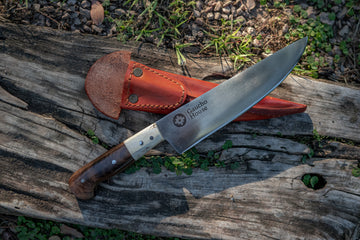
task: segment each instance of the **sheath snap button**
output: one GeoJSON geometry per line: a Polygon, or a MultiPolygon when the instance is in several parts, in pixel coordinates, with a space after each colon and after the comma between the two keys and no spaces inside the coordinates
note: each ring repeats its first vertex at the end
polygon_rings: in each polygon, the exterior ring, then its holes
{"type": "Polygon", "coordinates": [[[137,77],[141,77],[143,74],[143,72],[141,68],[136,68],[133,70],[133,74],[137,77]]]}
{"type": "Polygon", "coordinates": [[[135,94],[131,94],[128,99],[130,101],[128,102],[134,103],[138,102],[138,96],[135,94]]]}

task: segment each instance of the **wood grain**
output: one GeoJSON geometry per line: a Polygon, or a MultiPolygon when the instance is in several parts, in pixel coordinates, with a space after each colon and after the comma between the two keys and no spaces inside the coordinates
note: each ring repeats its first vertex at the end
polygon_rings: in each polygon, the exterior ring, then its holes
{"type": "MultiPolygon", "coordinates": [[[[84,81],[87,71],[96,60],[107,53],[122,49],[132,51],[134,60],[154,68],[177,73],[184,73],[201,79],[217,72],[231,76],[231,66],[216,59],[203,59],[190,55],[186,70],[178,67],[173,53],[150,45],[138,43],[123,44],[113,39],[58,31],[46,28],[10,24],[0,19],[0,211],[8,214],[22,215],[99,227],[116,228],[157,235],[204,239],[355,239],[359,235],[360,212],[360,179],[352,176],[351,169],[357,165],[360,154],[359,147],[333,141],[326,144],[320,150],[315,152],[310,165],[301,163],[302,158],[310,152],[309,147],[297,141],[293,136],[311,136],[314,128],[321,134],[359,142],[359,90],[318,81],[291,76],[271,94],[276,97],[308,104],[307,113],[261,121],[232,123],[199,144],[197,148],[202,155],[211,150],[219,151],[221,160],[240,163],[240,167],[235,170],[212,167],[207,171],[195,168],[192,175],[177,175],[164,169],[160,174],[154,174],[151,169],[143,169],[133,174],[120,174],[113,177],[111,181],[99,184],[95,198],[89,201],[77,200],[69,190],[68,179],[74,171],[106,151],[103,147],[94,144],[83,134],[92,129],[102,142],[114,146],[161,117],[160,115],[131,111],[122,111],[119,121],[104,117],[93,108],[84,91],[84,81]],[[324,188],[315,191],[302,184],[301,177],[307,173],[317,173],[324,177],[327,183],[324,188]],[[226,140],[232,140],[234,147],[225,151],[221,148],[226,140]]],[[[165,143],[160,145],[149,154],[168,155],[175,154],[169,145],[165,143]]]]}

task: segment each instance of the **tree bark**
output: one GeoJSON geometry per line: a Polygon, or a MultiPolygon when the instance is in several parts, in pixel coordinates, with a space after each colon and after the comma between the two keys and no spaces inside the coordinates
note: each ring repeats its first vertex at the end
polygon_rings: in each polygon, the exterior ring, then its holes
{"type": "MultiPolygon", "coordinates": [[[[355,239],[359,236],[360,204],[360,178],[352,176],[351,170],[357,166],[360,155],[360,148],[351,144],[329,141],[316,151],[308,164],[303,164],[303,157],[311,152],[309,147],[301,142],[301,137],[312,136],[314,128],[321,135],[345,139],[355,142],[360,142],[360,90],[291,75],[270,95],[308,105],[307,111],[301,114],[260,121],[232,123],[197,145],[198,152],[205,154],[209,151],[218,151],[222,161],[238,162],[240,167],[235,170],[213,167],[208,170],[194,169],[192,175],[178,175],[165,169],[159,174],[154,174],[151,169],[142,169],[132,174],[117,174],[111,181],[100,184],[95,198],[88,201],[77,200],[69,191],[67,182],[73,172],[107,150],[100,145],[94,143],[83,134],[92,129],[100,140],[112,147],[162,117],[156,114],[123,110],[119,119],[115,120],[106,117],[93,108],[84,91],[84,79],[89,68],[98,58],[117,50],[130,50],[134,60],[154,68],[201,79],[218,74],[232,76],[231,64],[226,61],[212,58],[206,59],[188,54],[189,61],[185,69],[177,66],[175,55],[169,50],[156,48],[152,45],[137,43],[120,43],[114,39],[13,24],[0,20],[0,211],[8,214],[21,215],[106,228],[117,228],[155,235],[206,239],[355,239]],[[301,180],[306,173],[318,174],[327,181],[323,188],[316,190],[306,187],[301,180]],[[233,141],[233,147],[224,151],[221,147],[227,139],[233,141]]],[[[149,153],[153,155],[172,155],[176,154],[167,143],[163,143],[149,153]]]]}

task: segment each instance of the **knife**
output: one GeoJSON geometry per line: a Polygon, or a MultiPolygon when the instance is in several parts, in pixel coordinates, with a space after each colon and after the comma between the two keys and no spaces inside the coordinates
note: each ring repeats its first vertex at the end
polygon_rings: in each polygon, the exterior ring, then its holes
{"type": "Polygon", "coordinates": [[[287,46],[242,72],[241,72],[214,88],[195,99],[172,112],[103,154],[74,173],[69,180],[69,184],[70,190],[74,193],[77,198],[86,200],[94,197],[94,190],[97,184],[124,170],[151,149],[161,142],[165,140],[180,154],[191,148],[205,138],[221,128],[245,112],[261,100],[279,85],[287,76],[295,66],[304,52],[307,42],[307,36],[287,46]]]}

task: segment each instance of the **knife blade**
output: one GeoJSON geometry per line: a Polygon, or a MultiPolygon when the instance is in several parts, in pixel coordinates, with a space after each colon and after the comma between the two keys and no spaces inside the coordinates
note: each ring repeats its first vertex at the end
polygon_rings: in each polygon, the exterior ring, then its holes
{"type": "Polygon", "coordinates": [[[280,50],[244,71],[239,73],[226,81],[190,102],[177,109],[103,154],[74,173],[69,180],[69,185],[70,189],[78,199],[91,199],[94,195],[94,189],[98,183],[107,179],[119,172],[125,169],[151,149],[161,142],[165,140],[179,153],[183,153],[205,138],[224,126],[245,112],[257,103],[272,91],[282,82],[295,66],[304,52],[307,42],[307,37],[295,42],[280,50]]]}

